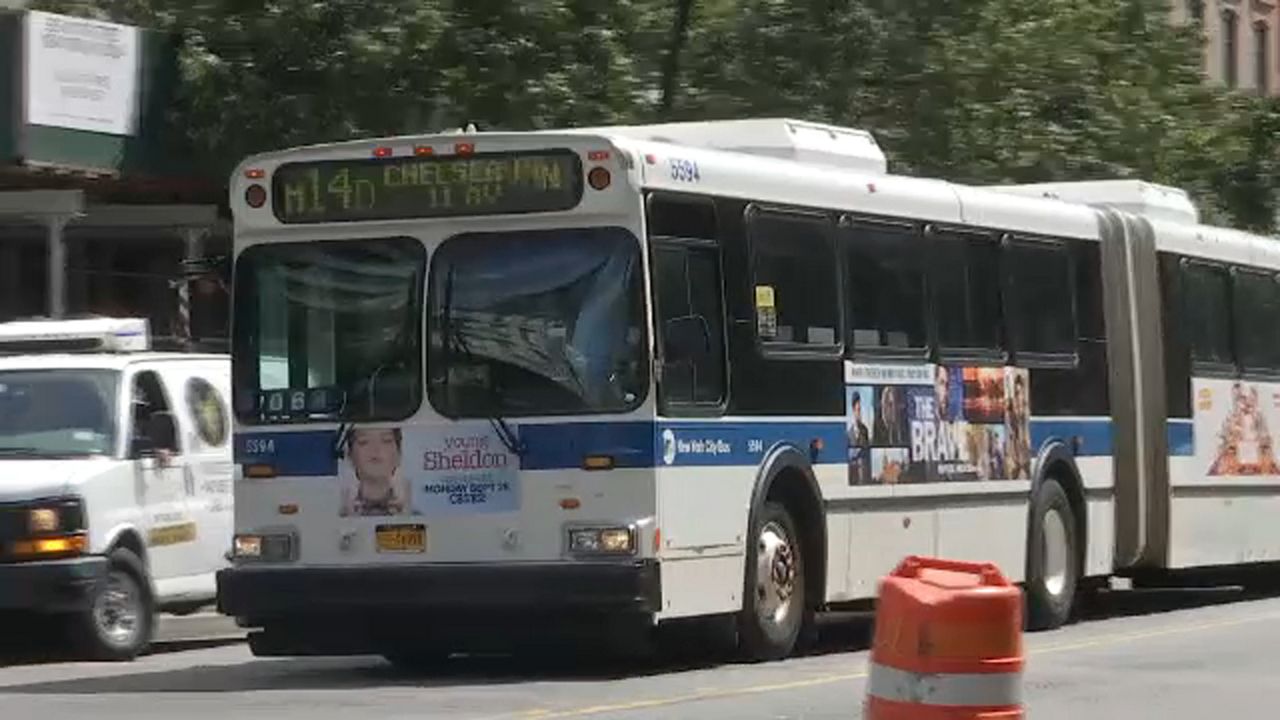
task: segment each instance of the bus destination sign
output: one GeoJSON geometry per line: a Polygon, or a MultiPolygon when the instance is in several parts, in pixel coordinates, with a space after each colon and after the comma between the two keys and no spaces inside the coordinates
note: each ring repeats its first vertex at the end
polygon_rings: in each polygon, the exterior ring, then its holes
{"type": "Polygon", "coordinates": [[[562,211],[574,208],[582,198],[582,163],[576,153],[566,150],[490,153],[461,156],[425,156],[286,163],[276,170],[273,180],[273,207],[276,217],[283,223],[315,223],[562,211]]]}

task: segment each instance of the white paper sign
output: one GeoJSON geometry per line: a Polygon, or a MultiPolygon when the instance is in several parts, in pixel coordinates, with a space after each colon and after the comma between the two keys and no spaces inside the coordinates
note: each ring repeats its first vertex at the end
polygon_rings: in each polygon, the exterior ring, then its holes
{"type": "Polygon", "coordinates": [[[26,118],[28,124],[57,127],[119,135],[134,134],[139,64],[139,31],[136,27],[32,11],[26,15],[26,118]]]}
{"type": "Polygon", "coordinates": [[[424,516],[460,515],[509,512],[520,510],[519,457],[508,450],[496,432],[487,424],[464,423],[445,429],[427,429],[416,431],[405,437],[406,456],[414,464],[405,475],[411,479],[414,512],[424,516]]]}

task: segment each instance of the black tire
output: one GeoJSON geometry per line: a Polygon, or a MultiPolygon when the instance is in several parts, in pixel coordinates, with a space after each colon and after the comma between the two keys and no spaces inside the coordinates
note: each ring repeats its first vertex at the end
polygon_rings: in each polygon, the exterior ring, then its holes
{"type": "Polygon", "coordinates": [[[806,591],[806,567],[799,535],[790,514],[783,505],[768,501],[761,509],[751,530],[747,550],[743,608],[738,618],[738,649],[743,658],[752,661],[765,661],[785,658],[795,651],[803,629],[810,622],[811,614],[806,591]],[[762,560],[770,563],[769,579],[759,578],[758,566],[762,560]],[[761,553],[768,553],[772,561],[761,557],[761,553]]]}
{"type": "Polygon", "coordinates": [[[416,647],[414,648],[396,648],[383,651],[381,656],[398,671],[413,674],[425,673],[442,669],[448,663],[451,652],[431,647],[424,648],[416,647]]]}
{"type": "Polygon", "coordinates": [[[108,575],[94,587],[88,608],[79,615],[76,639],[82,652],[94,659],[106,661],[129,661],[145,652],[150,646],[155,625],[155,605],[144,564],[136,554],[125,548],[116,548],[108,554],[108,575]]]}
{"type": "Polygon", "coordinates": [[[1071,616],[1080,580],[1080,548],[1076,518],[1067,494],[1057,480],[1045,479],[1036,492],[1031,507],[1031,519],[1027,550],[1027,577],[1025,587],[1027,614],[1027,629],[1034,631],[1055,629],[1066,623],[1071,616]]]}
{"type": "Polygon", "coordinates": [[[190,602],[188,603],[180,603],[160,608],[163,612],[173,616],[184,617],[194,614],[212,605],[210,602],[190,602]]]}

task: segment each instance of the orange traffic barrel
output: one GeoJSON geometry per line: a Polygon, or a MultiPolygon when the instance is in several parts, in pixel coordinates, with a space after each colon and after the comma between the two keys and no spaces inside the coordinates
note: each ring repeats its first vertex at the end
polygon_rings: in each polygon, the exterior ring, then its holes
{"type": "Polygon", "coordinates": [[[1024,717],[1021,692],[1024,661],[1022,649],[1022,599],[1020,590],[1007,580],[995,565],[910,556],[880,584],[865,711],[869,720],[1006,720],[1024,717]]]}

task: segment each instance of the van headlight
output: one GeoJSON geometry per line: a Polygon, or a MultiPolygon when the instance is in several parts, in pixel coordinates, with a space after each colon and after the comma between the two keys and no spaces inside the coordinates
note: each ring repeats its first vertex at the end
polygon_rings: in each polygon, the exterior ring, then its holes
{"type": "Polygon", "coordinates": [[[26,527],[28,535],[33,537],[45,535],[79,533],[85,530],[85,515],[82,500],[76,496],[37,502],[28,507],[26,511],[26,527]]]}
{"type": "Polygon", "coordinates": [[[25,533],[6,547],[0,547],[0,555],[7,554],[20,560],[33,559],[48,559],[74,556],[84,553],[88,548],[83,500],[78,497],[68,497],[39,501],[19,510],[24,516],[25,533]]]}
{"type": "Polygon", "coordinates": [[[33,508],[28,511],[28,532],[33,535],[42,535],[56,532],[61,526],[61,518],[58,509],[50,507],[33,508]]]}
{"type": "Polygon", "coordinates": [[[615,527],[573,527],[568,529],[568,549],[570,553],[581,555],[605,555],[634,554],[636,550],[635,529],[628,526],[617,526],[615,527]]]}

